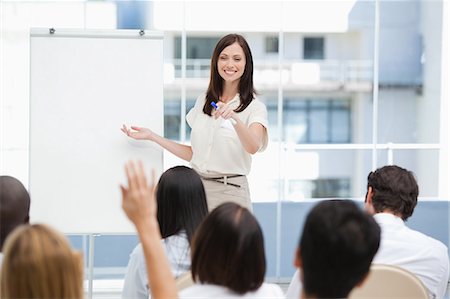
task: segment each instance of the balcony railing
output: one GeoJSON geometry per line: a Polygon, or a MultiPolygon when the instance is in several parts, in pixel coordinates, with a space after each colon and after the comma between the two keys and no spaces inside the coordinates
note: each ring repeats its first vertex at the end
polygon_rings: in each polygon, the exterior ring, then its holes
{"type": "MultiPolygon", "coordinates": [[[[282,84],[306,85],[317,84],[325,82],[329,82],[341,84],[350,83],[370,83],[372,80],[372,61],[366,60],[350,60],[346,61],[330,60],[298,60],[284,61],[281,66],[281,71],[276,61],[268,61],[256,60],[254,64],[254,74],[255,82],[261,84],[278,84],[280,81],[280,70],[282,84]]],[[[186,64],[186,78],[208,78],[210,70],[210,59],[187,59],[186,64]]],[[[166,61],[165,67],[166,71],[165,80],[169,82],[182,77],[182,64],[181,59],[175,59],[170,61],[166,61]]]]}

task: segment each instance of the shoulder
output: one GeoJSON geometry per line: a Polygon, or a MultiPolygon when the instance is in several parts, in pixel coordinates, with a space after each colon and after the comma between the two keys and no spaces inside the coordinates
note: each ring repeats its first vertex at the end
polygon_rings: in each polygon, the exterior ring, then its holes
{"type": "Polygon", "coordinates": [[[260,100],[258,99],[260,98],[255,97],[251,102],[247,108],[258,110],[259,109],[266,109],[266,105],[260,100]]]}
{"type": "Polygon", "coordinates": [[[194,105],[187,114],[186,116],[186,120],[188,124],[192,127],[196,118],[197,115],[201,113],[202,113],[203,107],[205,103],[206,99],[206,95],[205,93],[201,93],[197,98],[194,105]]]}
{"type": "Polygon", "coordinates": [[[421,232],[408,228],[411,234],[415,238],[416,238],[418,243],[427,244],[430,248],[431,249],[437,252],[443,253],[447,254],[448,249],[446,245],[440,241],[436,239],[421,232]]]}
{"type": "Polygon", "coordinates": [[[144,258],[144,254],[142,245],[140,242],[133,250],[131,254],[132,257],[136,258],[140,258],[140,257],[144,258]]]}
{"type": "Polygon", "coordinates": [[[187,235],[184,230],[178,233],[179,234],[172,235],[163,239],[162,241],[164,245],[175,246],[186,245],[186,243],[189,247],[189,242],[187,236],[187,235]]]}
{"type": "Polygon", "coordinates": [[[196,284],[183,290],[179,293],[180,298],[197,298],[218,297],[222,297],[225,295],[230,295],[230,293],[226,287],[209,284],[196,284]]]}
{"type": "Polygon", "coordinates": [[[199,105],[203,106],[206,100],[206,93],[201,93],[196,99],[195,104],[196,106],[199,105]]]}
{"type": "Polygon", "coordinates": [[[267,283],[263,283],[260,288],[256,291],[260,297],[273,298],[284,298],[284,294],[280,287],[278,285],[274,284],[267,283]]]}

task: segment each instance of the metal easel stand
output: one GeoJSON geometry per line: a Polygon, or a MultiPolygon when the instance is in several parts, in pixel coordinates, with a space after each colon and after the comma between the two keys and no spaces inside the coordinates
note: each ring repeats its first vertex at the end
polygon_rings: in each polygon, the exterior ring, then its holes
{"type": "Polygon", "coordinates": [[[93,290],[94,270],[94,257],[95,241],[95,237],[100,236],[100,234],[94,234],[89,234],[89,238],[88,259],[88,299],[93,299],[93,290]]]}

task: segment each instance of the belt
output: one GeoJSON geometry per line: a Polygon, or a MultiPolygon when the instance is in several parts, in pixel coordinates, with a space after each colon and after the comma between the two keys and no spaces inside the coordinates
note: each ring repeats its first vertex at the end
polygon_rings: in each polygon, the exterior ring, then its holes
{"type": "Polygon", "coordinates": [[[242,186],[237,184],[228,182],[228,179],[231,178],[241,177],[245,175],[224,175],[226,176],[214,177],[203,177],[202,175],[202,179],[217,182],[225,185],[229,185],[239,188],[242,186]]]}

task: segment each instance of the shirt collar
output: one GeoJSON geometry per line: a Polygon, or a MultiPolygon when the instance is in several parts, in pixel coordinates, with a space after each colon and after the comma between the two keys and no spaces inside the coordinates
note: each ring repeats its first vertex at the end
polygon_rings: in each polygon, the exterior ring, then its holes
{"type": "Polygon", "coordinates": [[[405,224],[403,220],[401,218],[390,213],[378,213],[373,216],[374,218],[380,226],[384,224],[400,226],[405,226],[405,224]]]}
{"type": "Polygon", "coordinates": [[[233,99],[229,100],[227,104],[230,105],[230,104],[235,105],[236,105],[236,102],[238,106],[240,102],[240,96],[238,92],[233,99]]]}

